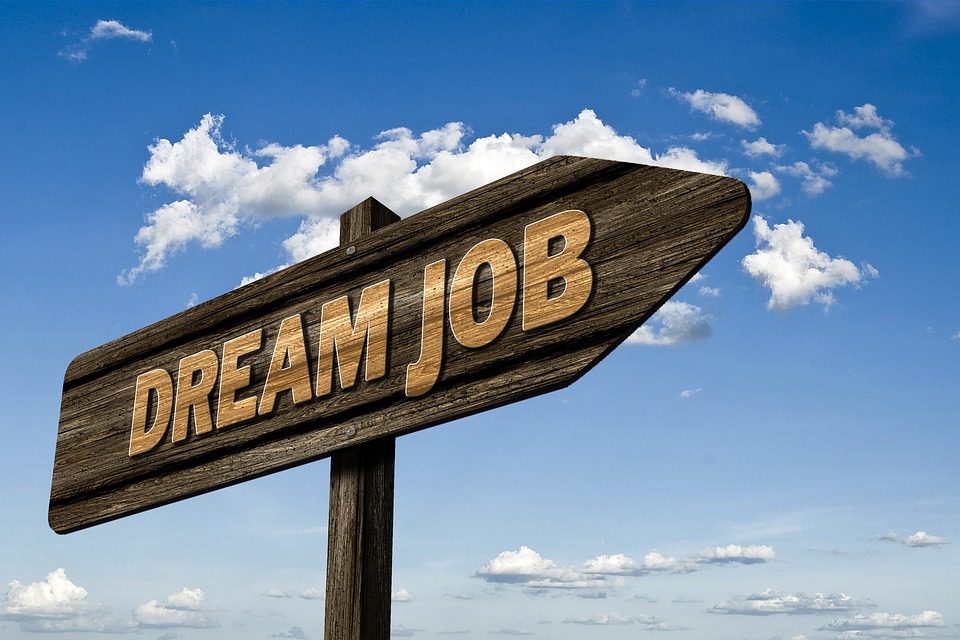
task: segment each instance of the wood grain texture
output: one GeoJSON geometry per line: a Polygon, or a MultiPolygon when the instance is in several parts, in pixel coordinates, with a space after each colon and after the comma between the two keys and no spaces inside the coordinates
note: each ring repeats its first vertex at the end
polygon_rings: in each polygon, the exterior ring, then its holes
{"type": "Polygon", "coordinates": [[[387,436],[399,435],[565,386],[579,377],[651,315],[745,225],[750,209],[749,193],[743,183],[730,178],[627,163],[559,156],[436,206],[365,237],[352,238],[348,247],[329,251],[79,356],[70,364],[65,377],[49,516],[54,531],[71,531],[330,455],[336,451],[387,436]],[[312,401],[294,404],[289,393],[280,396],[274,413],[177,443],[167,438],[149,453],[133,458],[127,455],[136,376],[158,367],[175,373],[181,358],[208,349],[221,353],[223,343],[262,328],[265,348],[242,361],[252,369],[251,385],[237,394],[238,402],[262,387],[281,320],[300,313],[312,358],[319,334],[320,306],[345,294],[356,302],[363,288],[391,279],[389,356],[386,375],[312,401]],[[407,366],[419,358],[425,265],[446,259],[446,290],[458,263],[471,247],[488,238],[500,238],[514,249],[522,273],[524,228],[530,224],[567,210],[585,211],[592,224],[591,237],[582,257],[591,267],[594,280],[588,301],[571,317],[531,331],[522,330],[520,313],[514,312],[502,334],[490,344],[475,350],[460,345],[445,324],[443,358],[437,383],[425,394],[409,398],[404,391],[407,366]]]}
{"type": "MultiPolygon", "coordinates": [[[[342,451],[334,452],[331,457],[327,566],[324,630],[324,640],[389,640],[391,614],[392,560],[395,451],[395,437],[388,436],[342,451]]],[[[401,219],[371,197],[340,217],[341,247],[401,219]],[[372,209],[378,215],[369,215],[372,209]]]]}

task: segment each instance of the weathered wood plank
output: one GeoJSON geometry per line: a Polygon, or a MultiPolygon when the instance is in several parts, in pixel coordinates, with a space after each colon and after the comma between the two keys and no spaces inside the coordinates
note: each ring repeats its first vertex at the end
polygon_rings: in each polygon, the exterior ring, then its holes
{"type": "Polygon", "coordinates": [[[741,182],[728,178],[632,164],[571,157],[556,157],[351,242],[352,252],[337,248],[77,357],[65,377],[49,520],[56,531],[69,531],[330,455],[335,451],[385,436],[402,434],[569,384],[648,318],[745,224],[750,208],[749,194],[741,182]],[[173,444],[168,436],[153,450],[135,458],[128,455],[136,376],[159,366],[176,374],[179,359],[209,348],[221,356],[223,342],[262,328],[263,348],[241,360],[252,367],[251,383],[237,394],[238,400],[255,395],[263,387],[281,320],[301,314],[312,372],[315,376],[322,304],[347,294],[355,308],[362,289],[390,279],[389,347],[384,377],[366,381],[362,374],[354,387],[294,405],[289,392],[281,395],[274,413],[173,444]],[[437,384],[421,398],[404,395],[407,366],[419,359],[425,266],[445,258],[448,291],[457,263],[477,242],[494,237],[511,246],[522,274],[524,227],[564,210],[583,210],[592,222],[591,238],[582,256],[593,271],[593,288],[587,303],[571,317],[534,331],[522,330],[522,299],[498,339],[481,348],[463,347],[445,325],[443,366],[437,384]]]}

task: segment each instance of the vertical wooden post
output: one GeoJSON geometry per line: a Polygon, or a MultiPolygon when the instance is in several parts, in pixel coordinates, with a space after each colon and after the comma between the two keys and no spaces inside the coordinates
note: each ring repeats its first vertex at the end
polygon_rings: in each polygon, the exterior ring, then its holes
{"type": "MultiPolygon", "coordinates": [[[[395,438],[389,437],[333,454],[331,464],[326,593],[324,631],[325,640],[390,640],[395,448],[395,438]]],[[[340,247],[346,251],[359,238],[399,220],[398,216],[372,197],[342,214],[340,221],[340,247]]]]}

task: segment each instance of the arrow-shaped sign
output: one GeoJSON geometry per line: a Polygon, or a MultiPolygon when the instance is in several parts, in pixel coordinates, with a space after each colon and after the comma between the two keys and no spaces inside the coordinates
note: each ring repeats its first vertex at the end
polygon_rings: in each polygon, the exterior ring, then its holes
{"type": "Polygon", "coordinates": [[[76,357],[65,376],[49,515],[52,529],[64,533],[318,459],[348,447],[406,433],[566,386],[582,375],[644,322],[744,226],[751,207],[747,187],[731,178],[628,163],[558,156],[431,208],[341,248],[327,252],[76,357]]]}

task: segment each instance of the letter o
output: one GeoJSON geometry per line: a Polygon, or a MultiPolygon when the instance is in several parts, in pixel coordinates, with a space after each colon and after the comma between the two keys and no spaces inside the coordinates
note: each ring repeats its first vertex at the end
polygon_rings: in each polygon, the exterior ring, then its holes
{"type": "Polygon", "coordinates": [[[459,343],[468,348],[477,348],[489,344],[503,332],[511,317],[516,304],[517,284],[517,264],[515,256],[507,243],[498,239],[489,239],[481,242],[470,249],[460,262],[453,278],[450,295],[450,323],[453,334],[459,343]],[[474,319],[474,287],[478,271],[485,264],[489,264],[492,272],[492,295],[489,314],[481,323],[474,319]]]}

